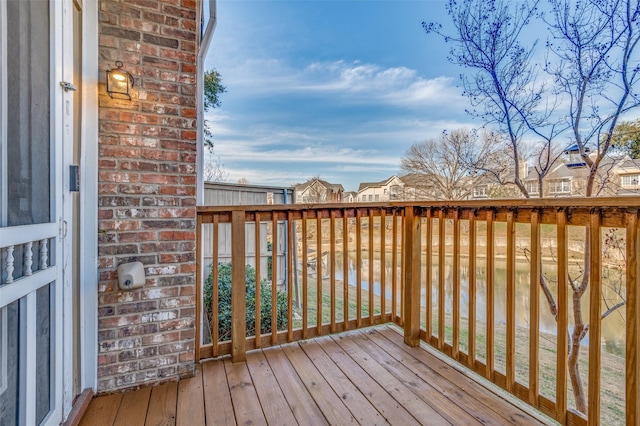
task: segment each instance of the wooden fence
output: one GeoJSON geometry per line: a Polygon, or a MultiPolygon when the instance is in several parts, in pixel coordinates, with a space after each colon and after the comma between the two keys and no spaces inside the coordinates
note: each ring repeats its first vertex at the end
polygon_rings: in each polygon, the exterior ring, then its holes
{"type": "MultiPolygon", "coordinates": [[[[209,244],[212,252],[212,295],[208,302],[199,294],[198,317],[206,330],[198,329],[196,359],[232,354],[233,360],[243,360],[247,350],[393,321],[404,329],[405,343],[415,346],[423,341],[563,424],[599,424],[601,417],[601,321],[614,310],[625,313],[625,411],[627,424],[638,424],[640,416],[639,325],[640,299],[638,291],[640,241],[638,237],[640,198],[604,198],[600,199],[509,200],[454,202],[213,207],[198,207],[198,260],[209,244]],[[588,342],[588,369],[586,373],[588,410],[585,416],[568,406],[568,357],[571,343],[570,333],[578,321],[572,301],[583,302],[578,293],[583,289],[588,342]],[[253,241],[260,241],[264,226],[246,228],[247,223],[267,224],[273,246],[287,245],[286,267],[272,261],[271,284],[260,285],[260,262],[256,260],[255,311],[247,313],[246,253],[247,229],[254,231],[253,241]],[[218,288],[218,240],[222,223],[231,225],[232,272],[230,341],[219,341],[219,323],[218,288]],[[608,259],[614,259],[623,279],[614,292],[621,300],[602,299],[610,290],[603,285],[603,268],[612,269],[608,259]],[[539,386],[545,361],[555,370],[555,387],[550,394],[539,386]],[[554,311],[556,330],[551,337],[540,330],[541,309],[554,311]],[[516,287],[516,262],[527,264],[529,280],[524,289],[516,287]],[[541,354],[541,337],[553,343],[554,358],[550,360],[546,350],[541,354]],[[504,300],[505,321],[496,322],[496,300],[504,300]],[[516,315],[516,300],[528,299],[527,312],[516,315]],[[261,308],[264,290],[270,294],[271,313],[261,308]],[[283,278],[289,283],[284,294],[277,294],[276,281],[283,278]],[[495,260],[506,263],[506,273],[497,278],[495,260]],[[285,317],[278,323],[278,303],[286,300],[285,317]],[[622,252],[610,258],[607,254],[612,243],[622,252]],[[581,289],[578,281],[588,273],[587,288],[581,289]],[[247,319],[255,325],[247,337],[247,319]],[[465,272],[465,289],[462,293],[461,271],[465,272]],[[203,320],[208,308],[211,324],[203,320]],[[496,288],[504,288],[505,294],[496,295],[496,288]],[[202,239],[208,226],[207,240],[202,239]]],[[[196,277],[202,283],[206,278],[202,260],[196,277]]]]}

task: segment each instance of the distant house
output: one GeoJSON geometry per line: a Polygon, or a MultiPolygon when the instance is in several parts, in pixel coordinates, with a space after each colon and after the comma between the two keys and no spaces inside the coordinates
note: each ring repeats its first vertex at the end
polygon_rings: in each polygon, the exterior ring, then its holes
{"type": "Polygon", "coordinates": [[[352,203],[357,201],[357,197],[358,193],[353,191],[347,191],[349,192],[344,192],[342,196],[342,201],[346,203],[352,203]]]}
{"type": "Polygon", "coordinates": [[[356,201],[361,202],[401,201],[406,199],[405,189],[406,185],[404,181],[398,176],[395,175],[387,179],[379,182],[368,182],[360,183],[356,201]]]}
{"type": "MultiPolygon", "coordinates": [[[[543,179],[541,189],[538,175],[535,169],[531,168],[521,175],[525,187],[530,196],[534,198],[540,197],[541,191],[544,198],[584,197],[589,170],[585,163],[580,163],[571,158],[560,157],[543,179]]],[[[636,195],[640,194],[640,160],[634,160],[626,156],[606,156],[599,165],[598,172],[594,183],[593,196],[615,196],[636,195]]],[[[523,196],[514,184],[502,185],[486,176],[474,185],[471,199],[499,198],[517,198],[523,196]]],[[[513,182],[513,177],[503,179],[508,182],[513,182]]]]}
{"type": "Polygon", "coordinates": [[[619,180],[618,181],[619,187],[616,195],[625,196],[638,196],[640,193],[640,159],[635,159],[626,158],[625,161],[622,161],[617,168],[616,172],[619,180]]]}
{"type": "Polygon", "coordinates": [[[342,202],[344,190],[343,186],[340,184],[333,184],[318,178],[314,178],[302,184],[294,185],[295,203],[338,203],[342,202]]]}

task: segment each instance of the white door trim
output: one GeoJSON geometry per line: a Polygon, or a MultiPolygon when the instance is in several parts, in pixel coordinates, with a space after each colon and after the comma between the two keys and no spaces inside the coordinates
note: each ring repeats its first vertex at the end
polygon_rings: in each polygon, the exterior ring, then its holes
{"type": "Polygon", "coordinates": [[[98,101],[99,79],[98,56],[98,1],[83,1],[82,6],[83,31],[82,38],[82,95],[81,106],[83,113],[83,119],[81,127],[80,202],[80,216],[82,220],[80,231],[80,273],[81,285],[80,289],[81,347],[81,389],[91,388],[96,392],[97,383],[98,322],[97,318],[98,304],[98,139],[98,101]]]}

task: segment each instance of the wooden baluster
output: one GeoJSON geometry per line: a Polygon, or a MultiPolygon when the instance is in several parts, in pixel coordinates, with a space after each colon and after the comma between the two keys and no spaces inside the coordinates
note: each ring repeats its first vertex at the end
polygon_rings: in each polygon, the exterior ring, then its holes
{"type": "Polygon", "coordinates": [[[362,252],[361,229],[361,211],[357,208],[356,215],[356,328],[361,328],[362,295],[362,252]]]}
{"type": "Polygon", "coordinates": [[[405,252],[402,248],[404,247],[404,236],[405,232],[404,231],[406,224],[404,214],[405,213],[401,212],[400,219],[400,225],[402,232],[399,233],[400,241],[399,248],[400,246],[400,293],[400,305],[399,303],[400,311],[400,325],[403,326],[404,324],[404,315],[405,279],[405,252]]]}
{"type": "Polygon", "coordinates": [[[33,242],[29,242],[25,244],[24,261],[24,271],[23,275],[28,276],[32,275],[33,255],[33,242]]]}
{"type": "Polygon", "coordinates": [[[592,211],[590,215],[590,250],[591,254],[590,263],[590,293],[589,340],[589,369],[588,378],[589,382],[588,395],[588,425],[600,425],[600,387],[601,379],[600,375],[601,365],[601,313],[602,297],[601,246],[600,215],[600,211],[592,211]]]}
{"type": "Polygon", "coordinates": [[[494,324],[495,320],[494,311],[494,211],[487,211],[486,228],[486,310],[486,368],[485,375],[490,381],[494,381],[494,324]]]}
{"type": "Polygon", "coordinates": [[[246,360],[246,261],[245,256],[246,252],[245,247],[245,212],[241,210],[236,210],[232,212],[232,343],[232,362],[240,362],[246,360]]]}
{"type": "Polygon", "coordinates": [[[255,212],[255,226],[254,230],[255,240],[255,244],[254,249],[255,265],[255,347],[260,349],[261,345],[261,289],[261,228],[260,212],[255,212]]]}
{"type": "Polygon", "coordinates": [[[293,261],[294,255],[294,243],[295,233],[293,228],[293,216],[290,210],[287,214],[287,264],[288,266],[287,287],[287,341],[290,342],[293,340],[293,290],[295,285],[298,285],[294,281],[294,268],[297,268],[293,261]]]}
{"type": "Polygon", "coordinates": [[[568,344],[568,257],[567,230],[567,214],[565,210],[561,210],[557,212],[557,253],[558,296],[557,341],[556,380],[556,420],[563,424],[566,422],[567,402],[567,370],[568,344]]]}
{"type": "Polygon", "coordinates": [[[302,299],[301,303],[302,317],[302,338],[307,339],[308,329],[308,264],[308,250],[307,246],[308,244],[307,240],[308,236],[307,231],[307,212],[305,209],[302,213],[302,286],[302,299]]]}
{"type": "Polygon", "coordinates": [[[336,330],[336,255],[336,241],[335,218],[335,210],[330,210],[330,257],[329,255],[330,262],[330,332],[335,334],[336,330]]]}
{"type": "Polygon", "coordinates": [[[445,246],[445,213],[443,209],[440,209],[439,214],[439,234],[438,239],[439,243],[438,266],[438,348],[441,352],[444,350],[445,336],[445,257],[446,253],[445,246]]]}
{"type": "Polygon", "coordinates": [[[278,330],[277,323],[278,315],[277,294],[278,272],[278,247],[279,243],[278,234],[278,219],[277,212],[274,211],[272,215],[272,269],[271,292],[271,305],[272,309],[271,316],[271,344],[273,345],[277,344],[277,336],[278,330]]]}
{"type": "Polygon", "coordinates": [[[374,316],[374,246],[373,242],[374,236],[374,222],[373,209],[369,208],[368,223],[368,261],[369,265],[368,272],[368,302],[369,324],[372,325],[374,316]]]}
{"type": "Polygon", "coordinates": [[[380,213],[380,238],[381,242],[380,253],[380,283],[381,323],[387,323],[386,302],[386,210],[383,208],[380,213]]]}
{"type": "Polygon", "coordinates": [[[516,297],[515,284],[515,216],[514,212],[510,210],[507,214],[506,234],[507,240],[506,291],[506,388],[510,393],[514,393],[515,379],[515,301],[516,297]]]}
{"type": "Polygon", "coordinates": [[[431,344],[432,332],[432,260],[433,254],[432,227],[433,223],[432,216],[432,211],[430,207],[426,213],[426,245],[425,249],[426,251],[425,272],[426,282],[425,295],[426,337],[426,341],[431,344]]]}
{"type": "Polygon", "coordinates": [[[475,369],[476,343],[476,302],[477,298],[476,289],[476,232],[475,211],[471,211],[469,215],[469,252],[469,271],[468,275],[469,291],[469,308],[468,321],[469,325],[468,344],[468,365],[471,369],[475,369]]]}
{"type": "Polygon", "coordinates": [[[460,340],[459,336],[460,332],[460,291],[461,293],[460,284],[460,233],[459,212],[457,208],[454,212],[453,227],[453,272],[452,276],[453,280],[453,322],[452,345],[452,357],[457,360],[459,360],[459,352],[460,340]]]}
{"type": "Polygon", "coordinates": [[[640,223],[637,210],[626,214],[626,253],[627,259],[626,282],[626,396],[626,425],[640,425],[640,331],[639,317],[640,309],[640,223]]]}
{"type": "Polygon", "coordinates": [[[322,331],[323,315],[322,316],[323,306],[323,287],[322,264],[322,224],[321,211],[317,209],[316,214],[317,215],[316,222],[316,295],[316,321],[317,335],[321,335],[322,331]]]}
{"type": "Polygon", "coordinates": [[[529,402],[533,407],[538,407],[539,393],[539,387],[538,383],[539,373],[539,340],[540,306],[539,302],[540,296],[541,260],[539,212],[536,210],[531,211],[530,240],[530,290],[529,303],[530,315],[529,320],[530,324],[529,363],[529,402]]]}
{"type": "Polygon", "coordinates": [[[349,266],[349,255],[348,251],[349,231],[349,227],[348,210],[344,209],[343,212],[343,305],[344,329],[347,330],[349,329],[349,266]]]}
{"type": "Polygon", "coordinates": [[[421,279],[421,217],[416,214],[414,207],[405,207],[403,235],[403,251],[405,252],[404,273],[404,305],[403,309],[404,317],[404,342],[410,346],[418,346],[420,341],[420,301],[421,279]]]}
{"type": "Polygon", "coordinates": [[[397,250],[397,221],[396,210],[394,210],[392,214],[392,280],[392,301],[391,299],[392,307],[392,321],[396,323],[400,323],[397,317],[397,250]]]}
{"type": "Polygon", "coordinates": [[[212,232],[212,300],[211,304],[212,314],[212,321],[211,328],[213,357],[217,357],[219,354],[219,275],[218,271],[219,267],[219,217],[216,213],[213,217],[212,232]]]}
{"type": "MultiPolygon", "coordinates": [[[[195,347],[194,354],[196,363],[200,360],[200,351],[203,341],[201,334],[205,323],[203,314],[204,310],[203,295],[204,286],[203,277],[203,271],[204,263],[202,241],[202,236],[204,232],[202,224],[202,215],[198,214],[196,216],[196,287],[196,312],[195,343],[195,347]]],[[[212,299],[212,304],[215,302],[212,299]]]]}

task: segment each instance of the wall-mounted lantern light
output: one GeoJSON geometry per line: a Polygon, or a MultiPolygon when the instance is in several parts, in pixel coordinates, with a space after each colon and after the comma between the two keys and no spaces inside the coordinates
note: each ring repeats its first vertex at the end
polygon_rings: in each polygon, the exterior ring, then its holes
{"type": "Polygon", "coordinates": [[[111,98],[118,99],[126,99],[131,100],[131,89],[134,84],[133,76],[128,72],[122,69],[123,63],[120,61],[115,61],[116,69],[110,69],[106,71],[107,80],[106,87],[107,92],[111,98]]]}

